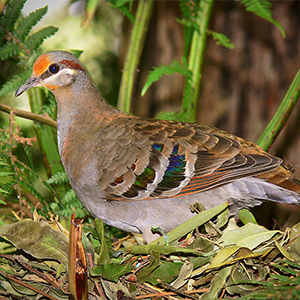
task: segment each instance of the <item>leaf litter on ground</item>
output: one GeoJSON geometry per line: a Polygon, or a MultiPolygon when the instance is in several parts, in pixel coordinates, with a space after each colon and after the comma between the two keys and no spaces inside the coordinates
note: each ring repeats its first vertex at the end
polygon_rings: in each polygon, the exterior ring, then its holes
{"type": "MultiPolygon", "coordinates": [[[[215,299],[219,298],[264,299],[278,299],[283,299],[281,293],[288,297],[300,297],[300,278],[300,250],[299,223],[284,232],[277,230],[269,230],[257,224],[251,212],[243,212],[242,220],[246,223],[238,226],[234,218],[229,218],[227,203],[209,210],[200,212],[195,217],[158,240],[146,245],[141,245],[135,236],[117,237],[120,232],[113,231],[99,220],[95,220],[95,226],[88,224],[84,225],[83,244],[87,254],[89,265],[88,283],[89,287],[89,299],[139,299],[153,297],[171,297],[175,299],[215,299]],[[276,282],[276,288],[272,288],[276,282]]],[[[68,254],[68,238],[62,225],[53,226],[53,221],[40,220],[35,213],[35,220],[24,219],[12,224],[5,224],[0,227],[0,294],[18,297],[24,296],[28,299],[35,299],[46,293],[49,299],[68,299],[67,276],[68,254]]]]}

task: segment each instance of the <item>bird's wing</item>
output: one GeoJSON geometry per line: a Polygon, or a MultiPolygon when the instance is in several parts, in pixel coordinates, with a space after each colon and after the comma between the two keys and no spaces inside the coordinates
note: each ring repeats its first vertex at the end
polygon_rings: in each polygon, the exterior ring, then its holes
{"type": "Polygon", "coordinates": [[[129,119],[121,125],[123,132],[116,137],[112,143],[113,147],[107,155],[107,165],[102,175],[102,180],[110,178],[105,184],[105,193],[108,199],[131,200],[139,200],[160,197],[171,197],[195,193],[228,183],[237,178],[265,173],[278,167],[281,163],[281,159],[271,156],[253,144],[240,145],[242,140],[226,133],[205,125],[155,120],[146,120],[137,118],[129,119]]]}

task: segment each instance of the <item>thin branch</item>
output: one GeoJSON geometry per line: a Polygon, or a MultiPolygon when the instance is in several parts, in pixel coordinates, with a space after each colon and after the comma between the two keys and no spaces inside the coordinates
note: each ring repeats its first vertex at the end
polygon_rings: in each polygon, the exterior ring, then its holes
{"type": "Polygon", "coordinates": [[[47,114],[41,115],[26,111],[15,108],[2,104],[0,104],[0,111],[10,114],[12,111],[16,116],[20,117],[34,121],[36,121],[42,124],[48,125],[55,128],[57,127],[56,121],[55,121],[50,117],[47,114]]]}
{"type": "Polygon", "coordinates": [[[37,289],[30,285],[25,283],[11,275],[5,272],[0,270],[0,275],[4,277],[21,285],[43,296],[49,299],[54,300],[58,300],[58,299],[44,292],[37,289]]]}

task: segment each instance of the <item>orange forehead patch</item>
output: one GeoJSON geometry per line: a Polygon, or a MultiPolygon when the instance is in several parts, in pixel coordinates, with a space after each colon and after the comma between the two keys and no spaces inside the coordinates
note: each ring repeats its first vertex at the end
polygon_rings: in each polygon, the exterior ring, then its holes
{"type": "Polygon", "coordinates": [[[48,67],[50,64],[51,63],[49,55],[45,54],[43,54],[38,58],[34,64],[33,69],[33,75],[38,76],[42,75],[48,68],[48,67]]]}

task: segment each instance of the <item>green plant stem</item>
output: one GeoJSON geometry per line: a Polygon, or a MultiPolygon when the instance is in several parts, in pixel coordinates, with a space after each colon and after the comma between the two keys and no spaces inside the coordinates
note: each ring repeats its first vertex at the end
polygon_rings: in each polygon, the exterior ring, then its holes
{"type": "Polygon", "coordinates": [[[197,23],[199,27],[199,30],[195,30],[193,34],[191,47],[189,57],[188,66],[190,71],[192,71],[192,75],[191,82],[187,79],[182,106],[182,111],[185,120],[190,122],[194,122],[196,117],[198,97],[199,93],[201,77],[201,70],[204,57],[205,45],[206,47],[207,30],[211,14],[213,4],[213,0],[201,0],[199,4],[198,14],[197,19],[197,23]]]}
{"type": "Polygon", "coordinates": [[[142,51],[152,10],[153,0],[141,0],[138,2],[138,6],[130,40],[129,46],[125,60],[123,72],[119,94],[118,105],[119,109],[126,112],[130,112],[132,92],[136,75],[136,73],[142,51]]]}
{"type": "MultiPolygon", "coordinates": [[[[64,172],[64,169],[62,165],[58,151],[57,145],[56,130],[46,125],[40,124],[36,124],[35,129],[40,148],[43,155],[46,166],[46,171],[49,177],[59,172],[64,172]]],[[[40,88],[36,88],[27,91],[32,112],[38,114],[41,110],[44,96],[43,92],[40,88]]],[[[56,191],[59,197],[60,196],[64,195],[69,189],[66,184],[58,184],[56,191]]]]}
{"type": "Polygon", "coordinates": [[[274,115],[265,129],[261,135],[258,139],[256,143],[265,150],[267,151],[271,146],[284,126],[287,121],[297,102],[300,96],[300,69],[299,69],[283,100],[274,115]]]}

